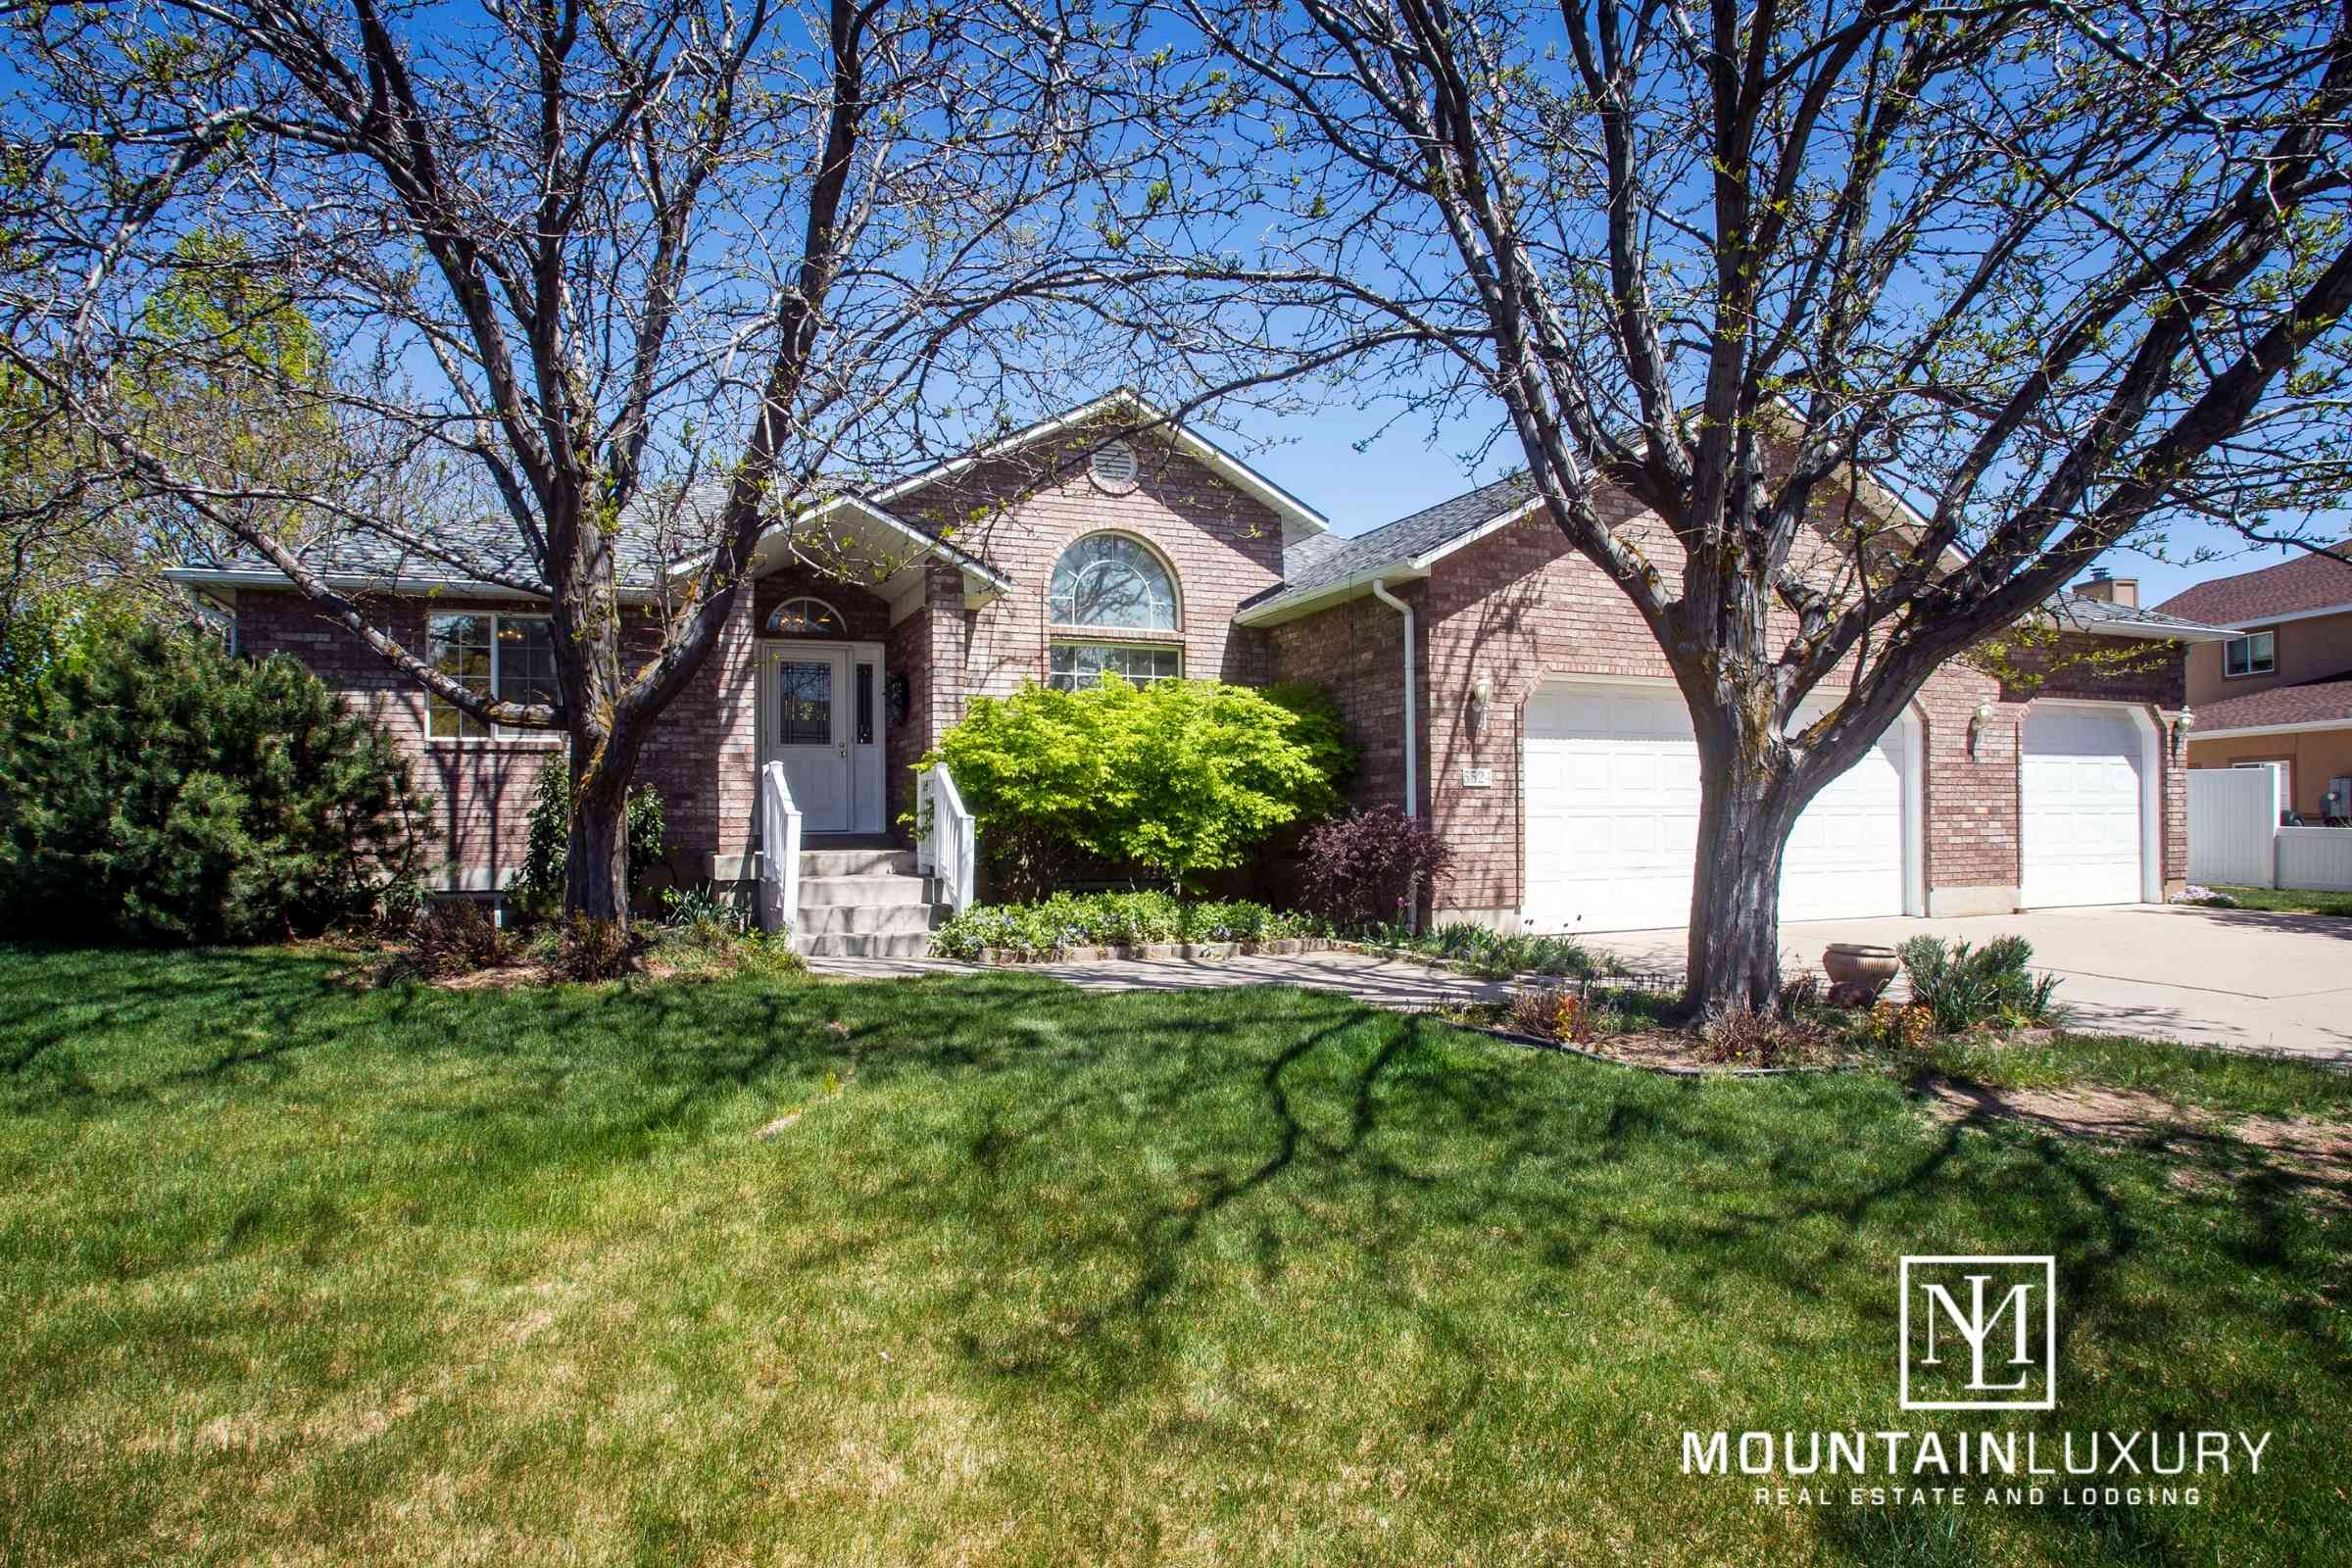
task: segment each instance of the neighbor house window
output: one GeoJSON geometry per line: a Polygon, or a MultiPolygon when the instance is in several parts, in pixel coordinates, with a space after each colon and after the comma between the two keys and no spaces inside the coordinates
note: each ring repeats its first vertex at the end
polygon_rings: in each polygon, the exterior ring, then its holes
{"type": "Polygon", "coordinates": [[[1102,644],[1056,642],[1051,650],[1050,685],[1059,690],[1080,690],[1096,685],[1105,672],[1116,673],[1135,685],[1182,676],[1181,650],[1168,646],[1125,646],[1102,644]]]}
{"type": "MultiPolygon", "coordinates": [[[[428,658],[436,669],[485,697],[519,704],[555,704],[559,697],[551,623],[547,617],[469,612],[431,615],[428,625],[428,658]]],[[[543,732],[486,725],[451,703],[428,694],[425,732],[432,739],[490,739],[543,732]]]]}
{"type": "MultiPolygon", "coordinates": [[[[1056,630],[1097,629],[1110,634],[1177,631],[1178,604],[1173,575],[1159,557],[1141,541],[1121,534],[1103,533],[1081,538],[1064,552],[1055,564],[1050,584],[1049,618],[1056,630]]],[[[1074,690],[1094,686],[1106,671],[1140,684],[1182,675],[1182,652],[1178,646],[1055,636],[1051,647],[1049,680],[1055,689],[1074,690]]]]}
{"type": "Polygon", "coordinates": [[[2225,675],[2232,677],[2267,674],[2275,671],[2275,632],[2264,631],[2232,639],[2224,644],[2225,675]]]}

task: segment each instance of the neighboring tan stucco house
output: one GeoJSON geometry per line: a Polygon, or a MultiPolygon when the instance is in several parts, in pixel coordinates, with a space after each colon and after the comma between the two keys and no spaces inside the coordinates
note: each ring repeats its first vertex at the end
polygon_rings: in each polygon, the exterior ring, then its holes
{"type": "MultiPolygon", "coordinates": [[[[1454,868],[1424,913],[1543,931],[1679,925],[1687,910],[1698,783],[1690,724],[1647,629],[1592,565],[1571,552],[1517,482],[1491,485],[1348,539],[1306,504],[1180,424],[1104,442],[1152,414],[1123,392],[1045,422],[975,455],[829,510],[817,529],[771,533],[721,646],[648,750],[642,773],[668,797],[673,866],[728,885],[758,876],[758,768],[784,761],[804,815],[802,942],[821,953],[918,953],[933,912],[902,844],[912,763],[981,696],[1028,681],[1081,683],[1109,667],[1141,681],[1171,676],[1317,683],[1333,692],[1363,755],[1353,796],[1428,816],[1453,850],[1454,868]]],[[[2053,605],[2067,643],[2140,650],[2130,675],[2054,675],[2029,695],[1963,662],[1941,669],[1874,755],[1817,801],[1792,839],[1783,910],[1788,919],[2004,911],[2026,906],[2153,900],[2183,876],[2185,850],[2179,732],[2184,651],[2224,632],[2089,597],[2053,605]]],[[[536,771],[557,754],[553,736],[477,734],[321,617],[272,570],[234,560],[176,574],[230,612],[241,651],[295,653],[404,739],[434,797],[449,888],[490,890],[513,874],[536,771]]],[[[526,695],[547,658],[529,598],[446,569],[341,547],[317,563],[340,587],[376,596],[403,641],[467,676],[526,695]]],[[[1648,518],[1652,557],[1669,558],[1671,540],[1648,518]]]]}
{"type": "MultiPolygon", "coordinates": [[[[2285,773],[2281,795],[2289,809],[2311,823],[2352,818],[2352,564],[2328,556],[2305,555],[2278,565],[2198,584],[2165,603],[2163,612],[2229,628],[2237,634],[2226,642],[2195,647],[2188,657],[2186,693],[2196,725],[2187,755],[2193,768],[2271,764],[2285,773]]],[[[2352,555],[2352,538],[2335,548],[2352,555]]]]}

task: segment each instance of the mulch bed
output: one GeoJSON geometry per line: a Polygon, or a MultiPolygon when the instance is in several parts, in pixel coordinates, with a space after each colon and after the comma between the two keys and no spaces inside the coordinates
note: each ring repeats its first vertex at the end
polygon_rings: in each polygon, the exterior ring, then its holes
{"type": "Polygon", "coordinates": [[[1448,1016],[1447,1023],[1526,1047],[1668,1076],[1753,1078],[1807,1075],[1850,1071],[1878,1065],[1873,1057],[1825,1047],[1823,1060],[1762,1067],[1713,1059],[1704,1043],[1694,1032],[1659,1029],[1605,1036],[1582,1043],[1568,1043],[1448,1016]]]}

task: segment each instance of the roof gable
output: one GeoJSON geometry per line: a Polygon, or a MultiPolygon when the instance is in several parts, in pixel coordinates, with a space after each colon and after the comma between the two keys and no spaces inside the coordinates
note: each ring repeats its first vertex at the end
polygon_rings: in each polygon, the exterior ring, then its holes
{"type": "Polygon", "coordinates": [[[1206,467],[1215,476],[1271,509],[1281,520],[1286,541],[1326,533],[1329,520],[1279,485],[1178,419],[1154,407],[1131,388],[1121,387],[1102,397],[1036,422],[999,440],[885,487],[871,496],[872,503],[884,508],[987,464],[1094,421],[1115,418],[1135,433],[1163,439],[1206,467]]]}

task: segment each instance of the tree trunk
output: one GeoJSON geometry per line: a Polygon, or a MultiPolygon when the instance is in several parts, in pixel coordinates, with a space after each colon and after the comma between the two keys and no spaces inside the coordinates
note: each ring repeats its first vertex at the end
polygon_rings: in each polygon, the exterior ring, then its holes
{"type": "Polygon", "coordinates": [[[572,810],[567,850],[564,906],[566,916],[615,921],[625,926],[628,921],[626,817],[627,772],[610,764],[610,748],[598,747],[607,757],[582,763],[576,756],[581,742],[574,740],[572,810]]]}
{"type": "Polygon", "coordinates": [[[1736,1008],[1769,1014],[1778,1008],[1780,982],[1779,956],[1780,881],[1788,840],[1803,805],[1792,788],[1786,747],[1760,729],[1751,734],[1735,713],[1718,715],[1715,723],[1695,713],[1700,740],[1700,808],[1688,950],[1687,1004],[1695,1016],[1709,1019],[1736,1008]]]}

